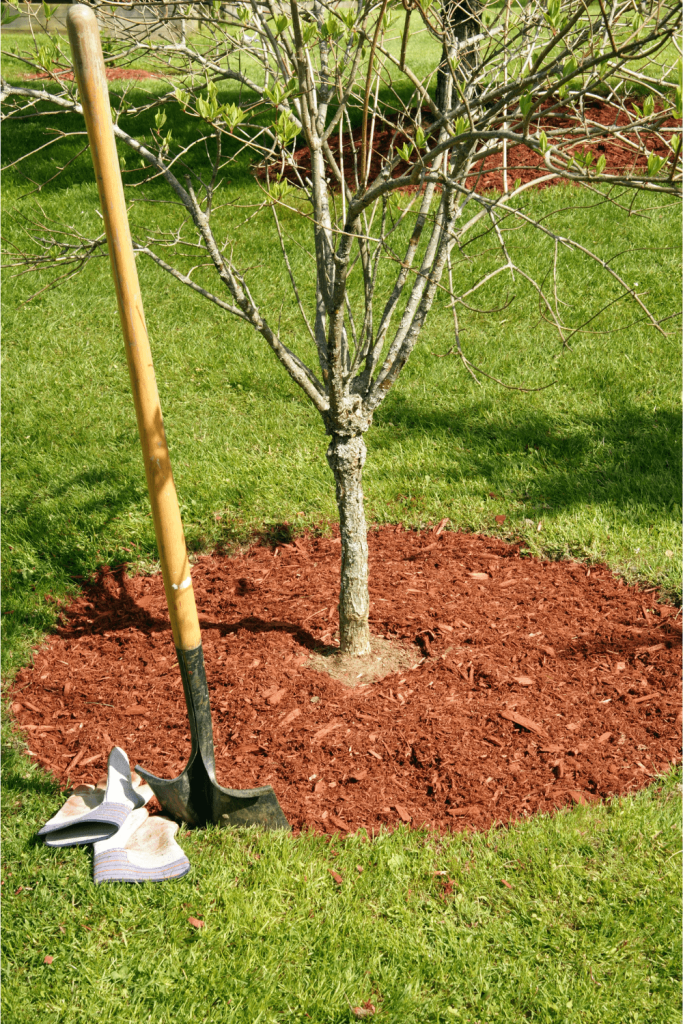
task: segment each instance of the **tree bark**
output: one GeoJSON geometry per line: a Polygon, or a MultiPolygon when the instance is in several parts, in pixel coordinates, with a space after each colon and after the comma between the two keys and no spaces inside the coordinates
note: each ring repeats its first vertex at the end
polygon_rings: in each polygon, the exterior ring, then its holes
{"type": "Polygon", "coordinates": [[[367,528],[365,518],[362,485],[362,471],[366,456],[366,447],[362,436],[346,436],[334,434],[327,452],[328,462],[335,478],[336,496],[340,518],[341,542],[341,575],[339,609],[340,631],[340,648],[342,653],[361,655],[370,653],[367,528]]]}
{"type": "MultiPolygon", "coordinates": [[[[443,0],[441,11],[444,28],[452,39],[461,44],[479,31],[478,16],[482,6],[480,0],[443,0]]],[[[444,112],[455,103],[448,86],[451,78],[451,73],[449,65],[449,48],[444,41],[441,61],[437,71],[437,82],[435,102],[439,109],[444,112]]],[[[459,50],[459,59],[456,74],[459,80],[465,81],[478,62],[478,44],[459,50]]]]}

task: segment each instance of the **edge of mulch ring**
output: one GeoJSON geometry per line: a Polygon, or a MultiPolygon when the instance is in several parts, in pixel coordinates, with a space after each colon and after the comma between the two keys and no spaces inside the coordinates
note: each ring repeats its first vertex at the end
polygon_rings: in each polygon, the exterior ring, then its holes
{"type": "MultiPolygon", "coordinates": [[[[221,553],[199,556],[192,568],[214,719],[217,778],[232,789],[271,784],[294,830],[353,833],[409,824],[441,831],[487,827],[641,788],[680,760],[680,610],[655,601],[651,592],[627,586],[605,566],[521,557],[518,545],[475,534],[411,530],[384,525],[369,531],[372,632],[400,645],[422,647],[419,662],[374,683],[347,687],[311,665],[311,652],[333,642],[338,626],[339,536],[303,536],[248,548],[231,557],[221,553]]],[[[122,568],[91,581],[65,610],[60,628],[34,652],[33,664],[20,670],[8,691],[15,720],[29,741],[31,755],[64,785],[98,780],[114,743],[159,777],[172,778],[184,769],[190,751],[186,712],[160,575],[128,577],[122,568]]]]}

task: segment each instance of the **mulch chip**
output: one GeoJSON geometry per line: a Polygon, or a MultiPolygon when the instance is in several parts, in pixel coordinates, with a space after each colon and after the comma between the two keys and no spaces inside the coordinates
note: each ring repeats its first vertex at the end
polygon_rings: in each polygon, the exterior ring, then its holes
{"type": "MultiPolygon", "coordinates": [[[[681,758],[681,630],[679,609],[657,603],[653,592],[627,586],[606,567],[531,559],[501,540],[456,532],[422,533],[391,526],[369,532],[372,632],[428,655],[414,668],[393,673],[380,682],[351,688],[306,665],[313,649],[335,644],[340,558],[339,537],[304,536],[275,550],[259,543],[237,557],[215,554],[199,558],[193,570],[215,726],[217,774],[222,785],[240,789],[271,783],[293,828],[331,833],[407,825],[441,830],[474,829],[638,789],[681,758]]],[[[171,779],[183,770],[190,751],[189,728],[160,577],[128,577],[124,570],[102,572],[63,613],[63,624],[35,651],[33,665],[19,671],[11,687],[12,711],[35,759],[62,783],[95,782],[101,776],[112,744],[123,746],[132,762],[171,779]]]]}

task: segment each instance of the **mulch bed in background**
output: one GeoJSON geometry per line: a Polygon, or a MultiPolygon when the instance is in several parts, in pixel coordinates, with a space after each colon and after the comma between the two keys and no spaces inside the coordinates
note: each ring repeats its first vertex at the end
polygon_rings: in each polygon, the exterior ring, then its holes
{"type": "MultiPolygon", "coordinates": [[[[132,80],[161,79],[169,76],[168,74],[156,73],[141,69],[109,67],[105,67],[105,76],[108,81],[123,80],[132,80]]],[[[60,80],[70,81],[74,81],[74,71],[67,69],[62,70],[54,70],[53,75],[42,73],[30,73],[23,76],[24,80],[46,80],[52,77],[56,78],[60,80]]],[[[179,72],[170,72],[170,74],[176,74],[179,72]]]]}
{"type": "MultiPolygon", "coordinates": [[[[641,173],[648,167],[646,153],[634,153],[632,148],[606,131],[604,138],[596,135],[590,144],[578,143],[574,149],[579,155],[591,150],[593,157],[593,168],[601,155],[606,159],[606,173],[615,174],[641,173]]],[[[526,184],[551,173],[542,160],[524,146],[518,145],[508,149],[508,188],[516,181],[526,184]]],[[[383,162],[393,147],[399,148],[410,139],[408,134],[384,122],[377,122],[373,133],[369,180],[373,181],[381,171],[383,162]]],[[[338,163],[343,160],[344,176],[352,192],[356,191],[354,151],[359,162],[362,144],[362,131],[360,127],[354,130],[352,138],[344,132],[344,144],[340,151],[338,133],[331,138],[330,147],[338,163]]],[[[466,180],[466,186],[480,191],[503,190],[502,153],[475,164],[473,175],[466,180]]],[[[586,118],[593,132],[600,124],[610,129],[615,125],[627,125],[630,119],[624,111],[616,111],[612,105],[594,100],[585,103],[586,118]]],[[[281,176],[295,184],[311,174],[310,152],[306,146],[294,152],[295,168],[287,165],[281,176]]],[[[139,69],[106,67],[107,80],[126,80],[161,79],[169,75],[139,69]]],[[[568,119],[576,117],[569,108],[557,110],[534,127],[534,131],[560,129],[568,119]]],[[[641,130],[640,135],[649,152],[665,158],[670,154],[669,147],[654,132],[641,130]]],[[[252,168],[256,177],[264,181],[268,175],[265,164],[261,163],[252,168]]],[[[681,129],[681,121],[674,118],[663,119],[660,127],[681,129]]],[[[401,161],[391,174],[394,179],[407,172],[409,165],[401,161]]],[[[58,79],[73,80],[73,71],[58,70],[53,73],[58,79]]],[[[49,75],[38,73],[23,75],[25,80],[48,79],[49,75]]],[[[426,108],[422,112],[423,123],[426,129],[432,120],[431,112],[426,108]]],[[[280,176],[281,162],[269,166],[270,175],[280,176]]],[[[556,184],[559,178],[538,182],[541,188],[556,184]]],[[[334,177],[330,172],[329,181],[333,190],[337,187],[334,177]]],[[[633,104],[626,104],[633,116],[633,104]]]]}
{"type": "MultiPolygon", "coordinates": [[[[420,651],[419,666],[352,689],[306,666],[311,652],[330,643],[336,631],[340,538],[308,535],[276,548],[260,543],[235,558],[219,554],[200,557],[193,569],[214,718],[218,780],[239,789],[271,782],[293,828],[346,832],[408,822],[441,830],[476,828],[638,789],[681,758],[681,630],[679,609],[657,604],[655,592],[627,586],[604,566],[542,561],[521,555],[518,546],[478,535],[409,531],[391,526],[369,532],[372,632],[420,651]]],[[[129,577],[123,571],[102,573],[63,614],[63,625],[35,653],[33,666],[20,670],[12,686],[13,711],[34,758],[63,784],[98,780],[112,744],[122,745],[132,761],[166,778],[181,773],[189,753],[189,730],[160,577],[129,577]]]]}
{"type": "MultiPolygon", "coordinates": [[[[586,119],[592,131],[604,124],[606,131],[604,137],[596,134],[589,144],[580,142],[572,149],[579,155],[590,150],[593,155],[593,168],[601,155],[606,159],[606,173],[621,174],[647,169],[647,154],[634,152],[632,148],[609,133],[615,124],[624,126],[629,123],[628,115],[606,103],[592,100],[585,105],[586,119]]],[[[542,159],[524,146],[518,145],[508,149],[508,188],[518,179],[524,185],[551,173],[542,159]]],[[[399,148],[410,139],[408,134],[385,122],[377,122],[372,138],[372,153],[368,180],[372,182],[379,173],[392,147],[399,148]]],[[[356,185],[353,150],[359,163],[362,144],[362,131],[360,127],[353,131],[352,142],[347,132],[343,135],[344,144],[340,152],[338,132],[330,138],[330,148],[338,164],[343,160],[344,176],[351,191],[355,193],[356,185]]],[[[475,188],[480,192],[503,189],[503,153],[486,158],[474,166],[474,172],[466,181],[467,188],[475,188]]],[[[559,108],[532,128],[534,134],[541,130],[554,131],[575,121],[576,115],[568,108],[559,108]]],[[[666,158],[670,152],[668,146],[651,131],[641,132],[641,139],[650,152],[666,158]]],[[[294,152],[294,161],[303,180],[311,173],[310,153],[306,146],[294,152]]],[[[294,184],[299,180],[294,167],[286,167],[282,176],[294,184]]],[[[407,173],[409,165],[401,161],[392,172],[393,179],[407,173]]],[[[663,119],[661,127],[681,129],[681,122],[673,118],[663,119]]],[[[432,120],[431,113],[426,107],[421,114],[426,131],[432,120]]],[[[261,164],[253,169],[256,177],[266,179],[266,165],[261,164]]],[[[269,168],[270,177],[280,174],[282,164],[275,162],[269,168]]],[[[539,187],[556,185],[559,178],[540,182],[539,187]]],[[[331,187],[336,188],[336,180],[330,171],[328,177],[331,187]]],[[[512,118],[509,129],[518,127],[512,118]]]]}

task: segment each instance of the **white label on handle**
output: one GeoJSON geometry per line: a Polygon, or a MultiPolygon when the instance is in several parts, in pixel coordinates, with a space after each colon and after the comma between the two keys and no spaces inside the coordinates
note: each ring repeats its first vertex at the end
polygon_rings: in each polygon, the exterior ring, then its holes
{"type": "Polygon", "coordinates": [[[178,585],[172,584],[173,589],[182,591],[191,585],[192,581],[190,576],[189,576],[178,585]]]}

